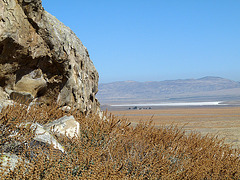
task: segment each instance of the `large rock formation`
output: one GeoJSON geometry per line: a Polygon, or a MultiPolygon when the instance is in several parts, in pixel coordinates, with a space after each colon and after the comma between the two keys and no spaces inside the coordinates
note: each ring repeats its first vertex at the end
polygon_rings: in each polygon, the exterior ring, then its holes
{"type": "Polygon", "coordinates": [[[1,99],[9,98],[13,99],[21,97],[32,100],[36,98],[45,102],[57,101],[63,106],[71,106],[80,109],[83,113],[96,112],[99,108],[99,104],[95,96],[98,90],[98,74],[90,58],[87,50],[75,34],[67,27],[53,16],[44,10],[40,0],[0,0],[0,90],[1,99]]]}

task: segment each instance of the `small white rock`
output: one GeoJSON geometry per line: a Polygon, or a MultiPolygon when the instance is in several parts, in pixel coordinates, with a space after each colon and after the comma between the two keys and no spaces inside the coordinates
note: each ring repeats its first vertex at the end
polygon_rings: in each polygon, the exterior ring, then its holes
{"type": "Polygon", "coordinates": [[[49,131],[52,130],[50,131],[56,132],[60,134],[65,135],[65,133],[67,137],[72,138],[76,136],[80,136],[80,126],[79,122],[77,122],[73,116],[65,116],[61,118],[45,125],[44,126],[45,129],[49,131]]]}

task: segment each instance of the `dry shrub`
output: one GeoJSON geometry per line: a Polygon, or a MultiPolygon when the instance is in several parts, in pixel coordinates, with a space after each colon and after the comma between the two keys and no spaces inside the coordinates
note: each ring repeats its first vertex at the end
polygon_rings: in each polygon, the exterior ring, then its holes
{"type": "MultiPolygon", "coordinates": [[[[65,154],[53,149],[53,147],[45,147],[39,146],[35,148],[23,145],[21,150],[18,156],[29,161],[27,165],[24,161],[12,171],[6,175],[1,174],[2,179],[240,179],[240,167],[239,150],[233,149],[225,144],[216,137],[206,136],[202,137],[200,134],[194,133],[187,135],[180,129],[176,127],[167,127],[155,128],[150,122],[146,123],[140,123],[134,127],[125,119],[119,119],[105,113],[108,120],[101,119],[97,116],[91,115],[85,117],[80,113],[75,111],[71,113],[81,125],[81,136],[70,139],[64,136],[59,136],[55,135],[58,140],[64,147],[66,152],[65,154]]],[[[5,144],[10,143],[14,141],[10,135],[14,132],[19,132],[17,139],[25,144],[33,138],[34,131],[27,127],[19,128],[19,124],[23,122],[37,122],[43,124],[68,114],[58,108],[57,105],[45,106],[45,105],[33,107],[28,111],[26,106],[17,105],[4,109],[0,115],[1,141],[0,146],[0,150],[3,151],[5,144]]]]}

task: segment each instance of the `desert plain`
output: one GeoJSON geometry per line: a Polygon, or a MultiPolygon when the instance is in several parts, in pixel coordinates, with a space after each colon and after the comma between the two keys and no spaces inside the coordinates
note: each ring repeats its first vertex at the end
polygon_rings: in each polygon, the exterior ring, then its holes
{"type": "Polygon", "coordinates": [[[141,121],[145,122],[152,120],[153,125],[157,127],[165,126],[169,126],[173,125],[182,128],[187,134],[192,132],[192,131],[201,133],[202,136],[209,135],[217,136],[220,138],[224,139],[225,143],[230,144],[234,148],[240,148],[240,106],[216,106],[212,107],[172,107],[148,109],[124,109],[111,109],[110,112],[114,115],[122,118],[126,118],[130,121],[133,126],[135,126],[141,121]]]}

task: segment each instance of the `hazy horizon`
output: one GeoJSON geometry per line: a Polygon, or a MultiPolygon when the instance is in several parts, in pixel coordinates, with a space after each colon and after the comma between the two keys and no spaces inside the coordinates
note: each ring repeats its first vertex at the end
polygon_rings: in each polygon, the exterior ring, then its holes
{"type": "Polygon", "coordinates": [[[134,80],[125,80],[121,81],[120,79],[120,81],[116,81],[106,82],[105,83],[99,82],[99,84],[105,84],[119,82],[141,82],[139,83],[152,82],[167,81],[183,80],[195,79],[195,80],[209,77],[220,78],[231,80],[236,82],[240,82],[240,80],[238,81],[239,80],[235,80],[223,77],[215,76],[203,76],[205,77],[194,78],[190,78],[182,79],[184,78],[172,79],[167,79],[161,80],[157,81],[159,80],[151,81],[146,81],[136,80],[138,81],[134,80]]]}
{"type": "Polygon", "coordinates": [[[131,80],[138,81],[159,81],[171,79],[195,79],[207,76],[215,76],[222,77],[236,81],[240,81],[240,75],[239,71],[240,63],[240,24],[238,23],[240,18],[240,1],[230,0],[201,0],[196,1],[184,0],[180,1],[176,0],[169,1],[157,0],[151,0],[147,1],[143,0],[100,1],[96,0],[86,1],[72,0],[70,4],[69,1],[55,0],[48,1],[43,0],[43,7],[48,11],[73,30],[87,48],[91,58],[100,76],[100,83],[131,80]]]}

